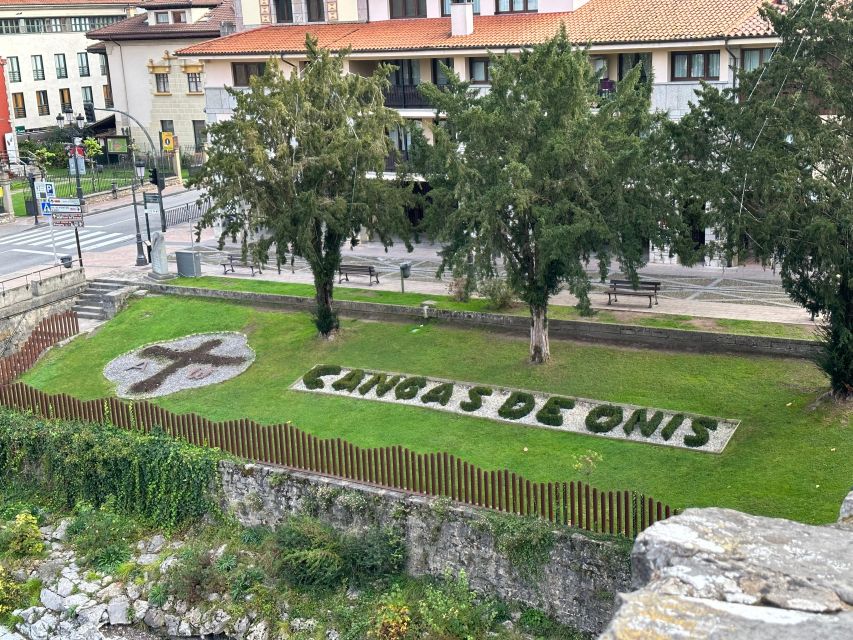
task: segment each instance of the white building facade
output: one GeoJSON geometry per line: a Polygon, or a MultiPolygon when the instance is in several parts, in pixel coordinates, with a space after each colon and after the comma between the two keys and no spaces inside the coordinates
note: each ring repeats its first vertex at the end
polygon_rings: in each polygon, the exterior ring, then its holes
{"type": "Polygon", "coordinates": [[[67,1],[45,0],[37,4],[0,0],[0,57],[5,58],[12,123],[18,133],[41,130],[57,126],[57,115],[64,113],[83,113],[83,103],[89,101],[100,107],[110,104],[108,68],[105,59],[86,50],[91,43],[86,38],[86,31],[124,19],[133,8],[126,0],[67,1]]]}

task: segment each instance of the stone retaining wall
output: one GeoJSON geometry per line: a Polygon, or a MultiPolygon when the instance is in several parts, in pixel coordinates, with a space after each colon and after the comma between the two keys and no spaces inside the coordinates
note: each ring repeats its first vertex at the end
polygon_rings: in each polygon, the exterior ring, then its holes
{"type": "Polygon", "coordinates": [[[291,515],[308,512],[340,530],[358,530],[377,525],[398,527],[404,535],[407,553],[407,571],[414,576],[426,575],[441,576],[447,571],[465,570],[473,588],[483,593],[543,610],[561,622],[588,633],[599,633],[613,616],[616,593],[627,591],[630,586],[629,548],[627,543],[595,539],[564,528],[556,532],[548,560],[540,569],[515,567],[498,548],[481,512],[470,508],[452,505],[443,500],[406,494],[277,468],[221,462],[222,506],[246,526],[279,524],[291,515]]]}
{"type": "MultiPolygon", "coordinates": [[[[562,320],[549,320],[549,330],[552,338],[575,340],[657,349],[711,353],[729,353],[813,359],[820,353],[820,344],[814,341],[673,329],[653,328],[631,325],[562,320]]],[[[314,299],[294,296],[218,290],[153,283],[141,283],[142,287],[159,293],[231,300],[240,302],[299,310],[314,310],[314,299]]],[[[487,328],[525,336],[529,335],[529,319],[525,316],[516,316],[494,313],[429,309],[427,317],[458,326],[487,328]]],[[[335,305],[341,315],[378,320],[411,320],[424,318],[423,309],[416,307],[336,300],[335,305]]]]}
{"type": "Polygon", "coordinates": [[[46,317],[72,308],[78,295],[84,291],[87,285],[84,271],[81,267],[68,270],[62,270],[51,276],[12,288],[6,290],[4,295],[0,296],[0,358],[15,351],[28,337],[35,326],[46,317]]]}

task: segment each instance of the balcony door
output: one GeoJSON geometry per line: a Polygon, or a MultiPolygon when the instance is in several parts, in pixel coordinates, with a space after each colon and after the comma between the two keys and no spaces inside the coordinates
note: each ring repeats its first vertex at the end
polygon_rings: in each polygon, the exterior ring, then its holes
{"type": "Polygon", "coordinates": [[[324,13],[324,0],[307,0],[308,18],[308,22],[322,22],[325,20],[324,13]]]}

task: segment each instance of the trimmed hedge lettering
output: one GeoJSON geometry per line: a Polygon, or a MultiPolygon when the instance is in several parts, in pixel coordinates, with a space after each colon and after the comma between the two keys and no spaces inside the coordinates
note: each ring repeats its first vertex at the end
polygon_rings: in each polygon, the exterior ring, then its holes
{"type": "Polygon", "coordinates": [[[640,433],[645,437],[651,437],[663,420],[663,413],[660,411],[655,412],[650,419],[647,419],[648,411],[645,409],[637,409],[630,416],[623,427],[626,434],[629,435],[633,432],[634,428],[639,427],[640,433]]]}
{"type": "Polygon", "coordinates": [[[340,391],[344,390],[352,393],[361,383],[365,375],[364,369],[353,369],[341,378],[332,383],[333,389],[340,391]]]}
{"type": "Polygon", "coordinates": [[[529,393],[518,391],[513,391],[498,411],[499,416],[505,419],[513,420],[517,420],[526,416],[533,410],[535,403],[534,397],[529,393]]]}
{"type": "Polygon", "coordinates": [[[482,407],[482,397],[493,395],[493,390],[490,388],[482,386],[477,386],[469,389],[468,394],[469,400],[460,402],[460,407],[463,411],[470,412],[476,411],[482,407]]]}
{"type": "Polygon", "coordinates": [[[396,386],[395,391],[395,395],[397,399],[404,400],[413,399],[427,384],[426,378],[421,376],[413,376],[405,379],[396,386]]]}
{"type": "Polygon", "coordinates": [[[575,402],[573,399],[557,396],[553,396],[548,398],[544,405],[535,415],[537,421],[543,424],[551,426],[562,426],[563,422],[562,410],[569,410],[574,408],[575,402]]]}
{"type": "Polygon", "coordinates": [[[622,407],[608,404],[604,404],[593,408],[588,414],[585,420],[585,423],[588,430],[594,433],[606,433],[610,431],[622,422],[623,418],[623,412],[622,407]]]}
{"type": "Polygon", "coordinates": [[[445,407],[451,399],[454,389],[454,385],[451,383],[444,383],[436,386],[430,390],[421,397],[421,402],[426,404],[431,403],[437,403],[445,407]]]}
{"type": "Polygon", "coordinates": [[[703,446],[708,442],[710,437],[709,430],[716,430],[717,426],[717,421],[711,418],[703,417],[697,417],[692,419],[691,426],[694,435],[686,435],[684,438],[684,445],[694,448],[703,446]]]}
{"type": "Polygon", "coordinates": [[[303,378],[306,388],[313,390],[324,388],[323,376],[333,375],[337,375],[341,373],[342,367],[335,365],[325,365],[321,364],[316,366],[307,373],[303,378]]]}

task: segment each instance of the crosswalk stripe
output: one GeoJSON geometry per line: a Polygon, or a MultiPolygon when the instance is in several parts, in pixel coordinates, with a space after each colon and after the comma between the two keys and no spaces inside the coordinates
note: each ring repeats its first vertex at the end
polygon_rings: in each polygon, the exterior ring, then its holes
{"type": "MultiPolygon", "coordinates": [[[[122,239],[120,234],[108,234],[107,236],[99,237],[93,237],[85,238],[81,237],[80,242],[81,248],[86,249],[106,241],[107,243],[122,239]]],[[[76,246],[76,242],[73,242],[73,236],[71,244],[76,246]]]]}
{"type": "Polygon", "coordinates": [[[41,236],[45,232],[50,230],[42,229],[38,229],[33,231],[23,232],[0,239],[0,244],[14,243],[18,243],[27,239],[41,236]]]}
{"type": "Polygon", "coordinates": [[[107,245],[126,241],[135,238],[131,235],[127,235],[122,237],[113,239],[97,244],[86,247],[88,249],[94,249],[102,247],[107,245]]]}

